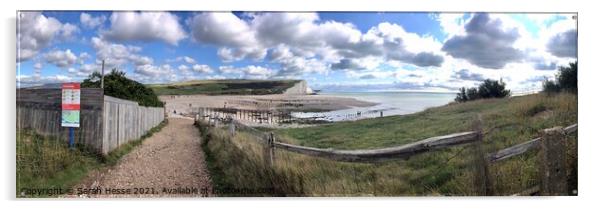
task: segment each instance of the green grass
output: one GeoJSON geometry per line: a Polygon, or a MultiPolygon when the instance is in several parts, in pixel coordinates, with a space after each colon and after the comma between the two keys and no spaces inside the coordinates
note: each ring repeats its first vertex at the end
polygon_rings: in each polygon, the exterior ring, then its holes
{"type": "Polygon", "coordinates": [[[302,128],[281,129],[275,130],[276,133],[294,139],[293,141],[301,145],[324,148],[351,149],[386,147],[403,144],[430,137],[471,130],[471,126],[478,113],[482,115],[485,130],[491,130],[492,133],[487,135],[484,139],[503,143],[499,145],[507,145],[522,141],[536,134],[541,129],[556,126],[566,126],[577,122],[577,97],[570,94],[561,94],[554,96],[534,95],[501,99],[482,100],[433,108],[414,114],[336,123],[318,126],[302,128]]]}
{"type": "MultiPolygon", "coordinates": [[[[251,182],[261,185],[285,184],[280,186],[284,188],[295,188],[279,193],[294,196],[372,196],[453,195],[475,195],[472,179],[471,146],[459,146],[434,152],[417,155],[407,160],[400,160],[371,164],[338,162],[277,150],[275,166],[269,167],[261,159],[261,149],[248,147],[260,146],[251,135],[240,131],[233,138],[228,137],[225,130],[213,129],[204,132],[211,134],[209,145],[214,141],[222,141],[220,146],[205,148],[208,155],[220,156],[208,164],[218,164],[219,173],[212,173],[214,178],[221,178],[220,184],[254,186],[251,182]],[[259,167],[288,177],[267,177],[245,176],[234,179],[222,178],[224,176],[236,176],[256,172],[259,167]],[[240,156],[227,156],[227,150],[235,147],[245,154],[240,156]],[[243,166],[248,161],[252,161],[256,166],[243,166]],[[281,181],[286,178],[295,179],[291,181],[281,181]]],[[[336,123],[311,127],[273,130],[277,136],[276,140],[307,146],[325,148],[348,149],[379,148],[405,144],[430,137],[470,130],[471,125],[477,114],[482,115],[485,133],[485,152],[491,152],[520,143],[538,136],[540,130],[555,126],[566,126],[577,122],[577,96],[572,94],[560,94],[552,96],[534,95],[501,99],[481,100],[433,108],[414,114],[336,123]]],[[[519,192],[538,184],[538,177],[536,152],[533,151],[506,161],[492,165],[490,169],[496,195],[507,195],[519,192]]],[[[576,134],[571,134],[568,149],[570,172],[569,179],[572,189],[577,187],[577,166],[576,134]]]]}
{"type": "Polygon", "coordinates": [[[299,80],[251,80],[242,79],[238,80],[204,80],[192,81],[170,84],[157,84],[149,85],[157,95],[191,95],[196,94],[219,95],[229,94],[236,95],[255,95],[274,94],[278,94],[293,86],[299,80]]]}
{"type": "Polygon", "coordinates": [[[46,137],[36,133],[31,130],[18,130],[17,137],[17,156],[16,179],[17,197],[57,197],[62,194],[45,195],[33,194],[22,192],[28,189],[60,189],[65,192],[81,181],[92,170],[115,165],[122,157],[128,153],[136,146],[142,143],[142,140],[157,132],[166,125],[167,119],[159,125],[153,128],[139,139],[123,145],[111,152],[106,156],[100,155],[88,148],[83,146],[78,145],[75,149],[70,149],[64,140],[53,137],[46,137]]]}

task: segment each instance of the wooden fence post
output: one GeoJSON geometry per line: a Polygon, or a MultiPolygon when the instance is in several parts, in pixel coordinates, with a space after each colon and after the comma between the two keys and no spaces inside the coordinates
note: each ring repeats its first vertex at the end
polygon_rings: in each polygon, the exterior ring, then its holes
{"type": "Polygon", "coordinates": [[[230,135],[233,136],[235,135],[236,128],[235,127],[234,121],[232,121],[234,120],[230,121],[229,126],[230,135]]]}
{"type": "Polygon", "coordinates": [[[473,129],[476,133],[476,141],[472,144],[473,164],[475,169],[473,179],[476,195],[485,196],[489,196],[493,195],[493,187],[489,170],[489,163],[486,157],[487,156],[483,147],[484,141],[483,142],[482,119],[479,114],[473,124],[473,129]]]}
{"type": "Polygon", "coordinates": [[[566,144],[565,135],[562,127],[556,127],[543,130],[540,146],[539,160],[541,181],[540,190],[540,194],[544,196],[564,196],[568,195],[568,189],[566,157],[566,144]]]}
{"type": "Polygon", "coordinates": [[[273,165],[274,157],[274,137],[273,132],[270,132],[270,133],[263,135],[265,136],[264,151],[264,160],[267,165],[271,166],[273,165]]]}

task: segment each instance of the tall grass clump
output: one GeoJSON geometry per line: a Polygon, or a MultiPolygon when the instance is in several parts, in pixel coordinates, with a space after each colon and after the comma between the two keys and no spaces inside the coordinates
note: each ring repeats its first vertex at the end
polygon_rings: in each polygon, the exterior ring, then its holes
{"type": "Polygon", "coordinates": [[[275,169],[268,165],[261,155],[262,151],[262,146],[256,139],[252,139],[249,135],[238,134],[231,138],[226,131],[214,128],[210,128],[205,124],[201,123],[197,123],[203,138],[202,148],[206,155],[206,159],[208,167],[212,174],[212,179],[217,195],[228,196],[298,196],[303,194],[302,187],[303,183],[298,175],[282,170],[275,169]]]}
{"type": "Polygon", "coordinates": [[[18,130],[17,137],[16,175],[17,193],[17,197],[48,197],[60,194],[39,195],[29,193],[28,190],[33,189],[60,189],[65,191],[78,182],[81,178],[85,177],[88,171],[98,167],[100,162],[99,156],[85,147],[78,147],[74,149],[70,149],[66,141],[55,137],[46,137],[36,133],[32,130],[18,130]]]}

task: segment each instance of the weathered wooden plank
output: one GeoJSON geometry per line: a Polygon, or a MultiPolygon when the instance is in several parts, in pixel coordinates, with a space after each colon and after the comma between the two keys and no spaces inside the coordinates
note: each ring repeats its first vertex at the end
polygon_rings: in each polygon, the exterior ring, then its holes
{"type": "Polygon", "coordinates": [[[338,161],[351,162],[377,162],[402,158],[408,158],[414,155],[425,152],[449,147],[455,145],[465,144],[474,142],[476,139],[476,133],[472,131],[468,132],[465,132],[429,138],[416,142],[400,146],[380,149],[360,150],[344,150],[324,149],[287,144],[286,143],[274,142],[275,147],[289,151],[307,155],[326,158],[338,161]]]}
{"type": "MultiPolygon", "coordinates": [[[[493,163],[505,160],[515,156],[520,155],[534,148],[538,148],[541,140],[540,136],[539,138],[532,139],[523,143],[512,146],[498,151],[494,153],[488,155],[489,161],[493,163]]],[[[569,134],[577,131],[578,124],[574,124],[563,128],[563,129],[566,134],[569,134]]]]}
{"type": "Polygon", "coordinates": [[[505,160],[512,157],[522,154],[530,150],[539,146],[540,140],[542,138],[535,138],[523,143],[506,148],[498,151],[494,153],[489,154],[489,161],[493,163],[505,160]]]}

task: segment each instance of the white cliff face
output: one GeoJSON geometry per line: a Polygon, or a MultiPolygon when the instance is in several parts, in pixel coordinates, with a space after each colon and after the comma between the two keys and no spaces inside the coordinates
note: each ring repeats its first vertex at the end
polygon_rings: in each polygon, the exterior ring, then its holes
{"type": "Polygon", "coordinates": [[[304,80],[297,83],[293,86],[285,91],[283,94],[290,95],[305,95],[313,93],[313,90],[308,86],[306,81],[304,80]]]}

